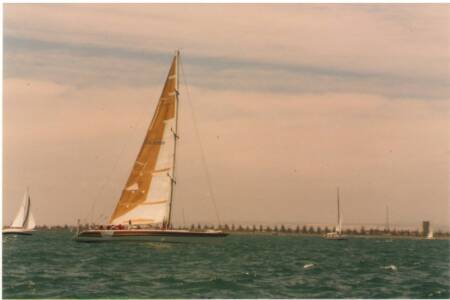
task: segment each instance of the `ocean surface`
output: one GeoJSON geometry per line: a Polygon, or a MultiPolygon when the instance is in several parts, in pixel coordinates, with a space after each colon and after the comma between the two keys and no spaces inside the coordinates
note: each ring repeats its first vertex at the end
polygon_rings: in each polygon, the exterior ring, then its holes
{"type": "Polygon", "coordinates": [[[449,298],[450,268],[450,245],[448,240],[427,240],[351,238],[345,241],[324,240],[320,238],[294,235],[279,236],[265,235],[232,235],[220,241],[198,244],[171,244],[140,242],[98,243],[77,243],[71,239],[72,233],[66,231],[36,232],[33,236],[3,237],[3,298],[449,298]]]}

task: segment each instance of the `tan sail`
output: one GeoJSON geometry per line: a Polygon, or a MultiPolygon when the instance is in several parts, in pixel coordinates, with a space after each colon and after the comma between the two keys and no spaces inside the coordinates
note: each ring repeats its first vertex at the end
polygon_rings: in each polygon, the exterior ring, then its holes
{"type": "Polygon", "coordinates": [[[110,219],[111,224],[163,224],[167,224],[169,219],[172,193],[174,167],[177,123],[178,79],[178,51],[174,58],[155,112],[145,138],[126,184],[123,190],[119,201],[110,219]]]}

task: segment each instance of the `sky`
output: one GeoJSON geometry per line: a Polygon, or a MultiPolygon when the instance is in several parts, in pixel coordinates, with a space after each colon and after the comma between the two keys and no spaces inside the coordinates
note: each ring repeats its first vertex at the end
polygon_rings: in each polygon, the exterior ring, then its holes
{"type": "Polygon", "coordinates": [[[344,226],[385,225],[385,208],[389,206],[391,227],[418,228],[423,220],[430,220],[433,227],[449,230],[449,183],[450,9],[448,5],[410,4],[112,4],[4,4],[3,135],[3,225],[11,223],[28,185],[32,199],[32,210],[38,225],[75,224],[77,220],[101,222],[109,218],[118,200],[151,119],[175,49],[181,49],[182,69],[180,88],[180,140],[177,156],[177,181],[174,200],[174,223],[179,224],[203,223],[266,224],[334,224],[336,220],[336,188],[340,187],[344,226]]]}

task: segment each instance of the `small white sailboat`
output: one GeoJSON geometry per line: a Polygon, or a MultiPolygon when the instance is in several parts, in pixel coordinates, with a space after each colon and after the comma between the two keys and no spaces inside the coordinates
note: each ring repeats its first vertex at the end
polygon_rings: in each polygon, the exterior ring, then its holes
{"type": "Polygon", "coordinates": [[[31,235],[33,230],[36,226],[34,218],[31,211],[31,199],[28,190],[24,193],[24,198],[17,214],[12,224],[8,227],[3,229],[3,234],[27,235],[31,235]]]}
{"type": "Polygon", "coordinates": [[[172,229],[172,214],[173,192],[175,185],[174,173],[176,161],[176,147],[178,138],[177,131],[178,109],[179,96],[178,87],[178,80],[179,50],[174,57],[161,95],[145,138],[115,209],[110,218],[109,224],[96,226],[92,229],[77,232],[75,240],[84,242],[101,241],[139,240],[172,242],[202,240],[227,236],[228,234],[221,231],[210,230],[202,231],[178,230],[172,229]]]}
{"type": "Polygon", "coordinates": [[[337,229],[333,232],[327,233],[323,236],[325,239],[336,240],[345,240],[347,239],[345,235],[342,234],[342,219],[340,211],[340,196],[339,187],[337,190],[337,206],[338,216],[338,220],[336,228],[337,229]]]}
{"type": "Polygon", "coordinates": [[[434,235],[432,230],[431,227],[426,237],[426,239],[434,239],[434,235]]]}

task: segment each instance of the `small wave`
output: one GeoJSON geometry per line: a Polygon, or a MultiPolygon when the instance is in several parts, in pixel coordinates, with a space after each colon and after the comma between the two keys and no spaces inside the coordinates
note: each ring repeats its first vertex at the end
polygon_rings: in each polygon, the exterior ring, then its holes
{"type": "Polygon", "coordinates": [[[310,269],[314,267],[316,265],[312,263],[309,264],[306,264],[302,267],[305,269],[310,269]]]}
{"type": "Polygon", "coordinates": [[[442,294],[442,291],[441,290],[437,290],[439,291],[429,293],[428,296],[429,297],[437,297],[442,294]]]}
{"type": "Polygon", "coordinates": [[[387,270],[395,271],[394,272],[398,270],[396,266],[394,265],[390,265],[388,266],[381,267],[384,269],[387,270]]]}
{"type": "Polygon", "coordinates": [[[150,242],[145,244],[147,248],[153,249],[155,250],[159,250],[168,249],[172,247],[168,244],[164,243],[152,243],[150,242]]]}
{"type": "Polygon", "coordinates": [[[250,271],[247,271],[240,273],[246,277],[256,277],[256,272],[252,271],[248,272],[250,271]]]}

